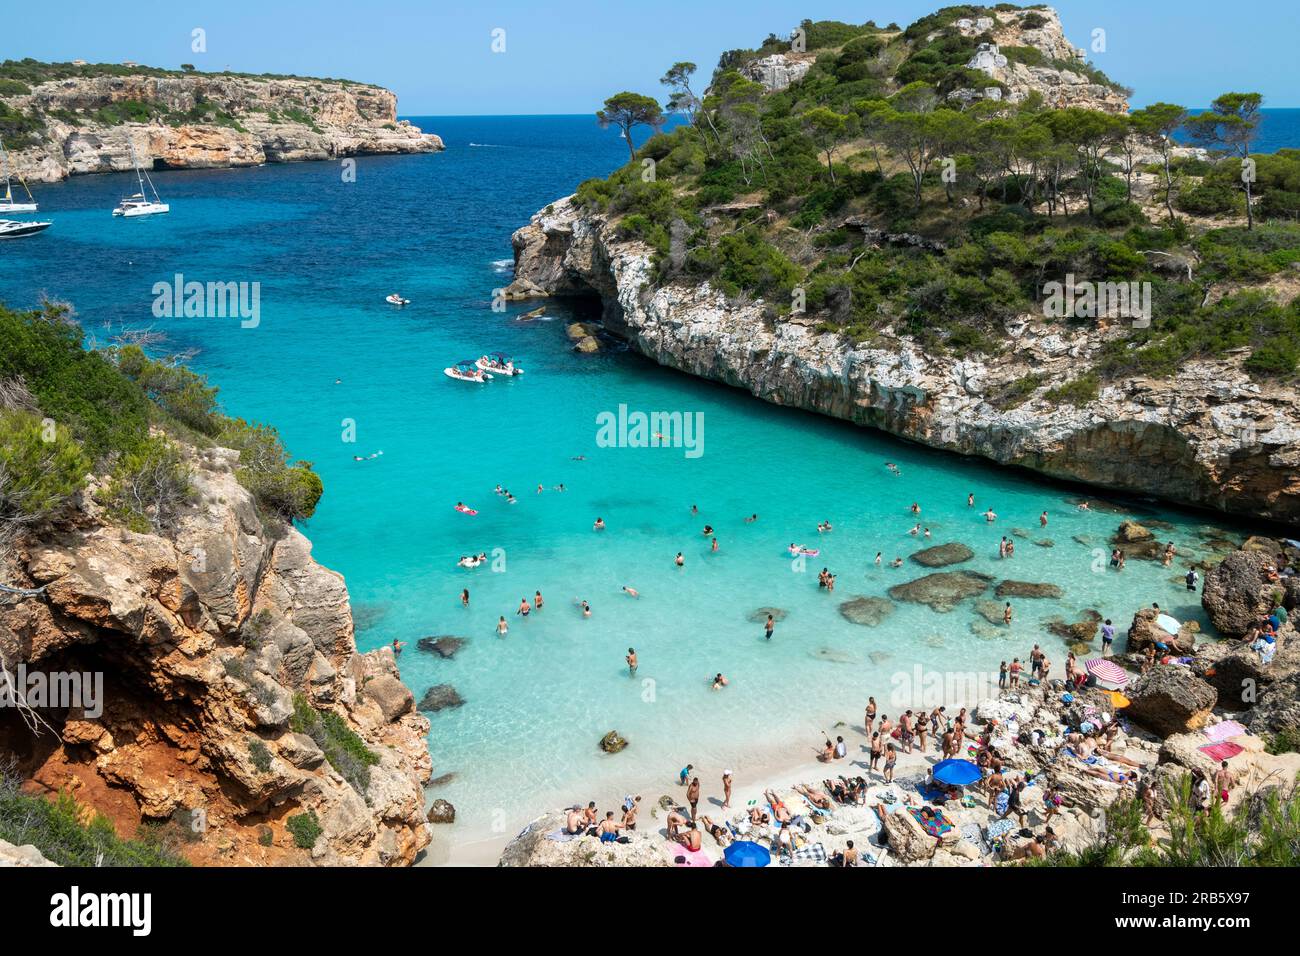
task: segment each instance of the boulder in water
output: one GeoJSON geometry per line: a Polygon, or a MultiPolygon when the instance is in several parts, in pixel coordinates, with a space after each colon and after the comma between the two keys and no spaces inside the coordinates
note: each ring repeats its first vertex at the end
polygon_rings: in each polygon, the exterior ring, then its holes
{"type": "Polygon", "coordinates": [[[1062,590],[1059,586],[1049,583],[1040,583],[1011,580],[1005,580],[998,584],[995,593],[998,598],[1045,598],[1058,599],[1063,596],[1062,590]]]}
{"type": "Polygon", "coordinates": [[[843,602],[839,606],[839,612],[847,620],[853,623],[865,626],[877,626],[895,610],[893,603],[886,598],[859,596],[843,602]]]}
{"type": "Polygon", "coordinates": [[[958,542],[952,542],[927,548],[911,555],[911,560],[926,567],[943,567],[969,560],[974,557],[974,552],[965,544],[958,542]]]}
{"type": "Polygon", "coordinates": [[[1157,622],[1158,618],[1164,615],[1152,608],[1138,610],[1128,632],[1128,651],[1132,653],[1143,653],[1147,646],[1159,642],[1164,643],[1173,654],[1181,656],[1191,654],[1195,648],[1195,636],[1199,631],[1199,625],[1194,621],[1182,622],[1177,633],[1172,634],[1157,622]]]}
{"type": "Polygon", "coordinates": [[[450,802],[442,798],[434,799],[434,801],[427,814],[427,818],[430,823],[441,824],[449,824],[455,822],[455,808],[450,802]]]}
{"type": "Polygon", "coordinates": [[[968,571],[939,572],[890,588],[888,592],[890,597],[898,601],[925,604],[940,613],[950,612],[958,603],[985,592],[994,579],[990,575],[968,571]]]}
{"type": "Polygon", "coordinates": [[[425,693],[418,706],[418,710],[428,712],[437,712],[444,709],[460,707],[466,702],[451,684],[440,684],[429,688],[425,693]]]}
{"type": "Polygon", "coordinates": [[[1135,521],[1125,520],[1120,525],[1112,539],[1113,543],[1121,545],[1153,540],[1154,536],[1150,530],[1135,521]]]}
{"type": "Polygon", "coordinates": [[[617,753],[626,748],[628,742],[616,730],[612,730],[601,738],[599,745],[602,751],[612,754],[617,753]]]}
{"type": "Polygon", "coordinates": [[[997,625],[1001,625],[1005,623],[1004,616],[1004,609],[1003,605],[995,601],[989,600],[978,600],[975,605],[976,613],[992,624],[997,625]]]}

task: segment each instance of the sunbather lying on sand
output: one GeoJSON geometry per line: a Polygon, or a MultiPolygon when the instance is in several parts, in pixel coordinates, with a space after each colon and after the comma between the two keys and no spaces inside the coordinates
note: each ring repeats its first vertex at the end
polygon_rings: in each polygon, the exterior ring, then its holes
{"type": "Polygon", "coordinates": [[[832,804],[831,799],[823,792],[819,790],[815,790],[805,785],[797,784],[792,788],[804,796],[814,806],[823,810],[829,810],[832,804]]]}
{"type": "Polygon", "coordinates": [[[776,820],[781,823],[789,823],[793,818],[792,813],[779,798],[774,791],[769,789],[764,792],[764,796],[769,802],[775,814],[776,820]]]}
{"type": "Polygon", "coordinates": [[[711,820],[710,817],[701,815],[700,820],[706,830],[714,839],[718,845],[724,847],[733,841],[730,832],[723,826],[711,820]]]}

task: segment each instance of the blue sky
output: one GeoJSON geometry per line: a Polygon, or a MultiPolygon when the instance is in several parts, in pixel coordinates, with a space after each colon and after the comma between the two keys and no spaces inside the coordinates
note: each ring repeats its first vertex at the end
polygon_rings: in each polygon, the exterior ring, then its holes
{"type": "MultiPolygon", "coordinates": [[[[436,0],[167,0],[137,0],[119,5],[96,0],[61,0],[56,4],[10,4],[0,42],[0,58],[117,62],[126,59],[169,68],[190,61],[201,69],[328,75],[378,83],[396,90],[403,115],[574,113],[593,111],[608,94],[627,88],[660,96],[658,78],[674,60],[693,60],[706,78],[723,49],[756,46],[770,31],[784,35],[803,18],[908,23],[952,0],[652,0],[504,0],[467,3],[436,0]],[[206,30],[207,53],[191,52],[191,30],[206,30]],[[505,30],[505,53],[492,53],[492,30],[505,30]]],[[[1107,51],[1090,57],[1113,78],[1135,89],[1135,107],[1163,99],[1201,107],[1227,89],[1261,91],[1271,107],[1300,107],[1295,65],[1300,29],[1294,0],[1256,0],[1232,5],[1217,0],[1061,0],[1057,3],[1071,41],[1086,48],[1095,28],[1105,29],[1107,51]]]]}

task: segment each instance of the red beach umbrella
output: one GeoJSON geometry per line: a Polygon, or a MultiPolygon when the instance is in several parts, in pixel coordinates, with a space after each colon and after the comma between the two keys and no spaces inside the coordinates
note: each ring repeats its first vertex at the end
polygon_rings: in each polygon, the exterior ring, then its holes
{"type": "Polygon", "coordinates": [[[1111,690],[1119,690],[1128,684],[1128,674],[1124,669],[1112,661],[1102,658],[1087,660],[1084,665],[1086,671],[1096,679],[1097,683],[1111,690]]]}

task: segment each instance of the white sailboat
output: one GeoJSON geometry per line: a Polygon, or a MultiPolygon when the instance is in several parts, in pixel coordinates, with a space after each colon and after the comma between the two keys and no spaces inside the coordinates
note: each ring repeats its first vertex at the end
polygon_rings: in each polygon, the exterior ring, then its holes
{"type": "Polygon", "coordinates": [[[170,211],[169,205],[162,202],[150,178],[140,165],[132,144],[128,143],[139,186],[137,193],[123,199],[112,212],[113,216],[136,217],[165,213],[170,211]],[[151,193],[152,199],[147,197],[151,193]]]}
{"type": "Polygon", "coordinates": [[[18,176],[18,180],[29,201],[15,201],[11,187],[11,177],[7,151],[0,141],[0,166],[3,172],[4,182],[4,195],[0,199],[0,214],[14,212],[37,212],[38,206],[21,176],[18,176]]]}

